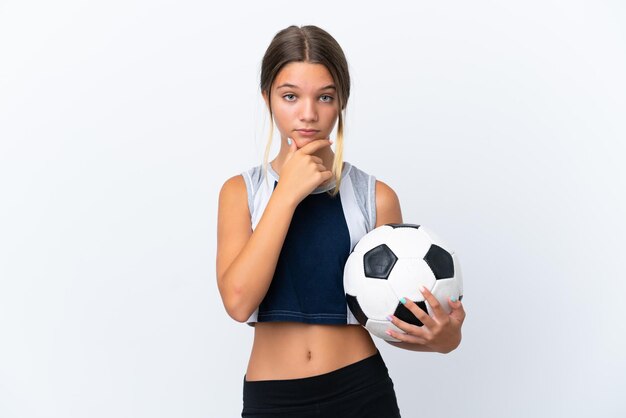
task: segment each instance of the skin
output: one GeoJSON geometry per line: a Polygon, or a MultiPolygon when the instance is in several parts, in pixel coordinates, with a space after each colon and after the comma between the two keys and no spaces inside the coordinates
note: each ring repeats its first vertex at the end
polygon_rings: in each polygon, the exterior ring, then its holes
{"type": "MultiPolygon", "coordinates": [[[[249,265],[259,266],[271,258],[275,258],[283,241],[271,242],[276,235],[283,237],[291,215],[297,204],[315,188],[330,180],[334,154],[328,140],[338,118],[339,111],[333,79],[324,65],[295,62],[284,66],[275,79],[270,92],[274,121],[281,137],[280,152],[270,164],[281,177],[264,215],[255,232],[265,240],[261,243],[258,239],[253,243],[245,184],[241,175],[235,176],[226,181],[221,191],[218,215],[218,247],[217,268],[219,289],[228,312],[236,320],[244,323],[266,288],[251,290],[251,281],[240,285],[236,282],[250,270],[249,265]],[[317,133],[310,138],[296,131],[300,128],[317,129],[317,133]],[[293,139],[292,144],[287,144],[287,138],[293,139]],[[266,225],[262,219],[267,216],[266,225]]],[[[254,340],[246,375],[247,381],[302,378],[329,372],[374,355],[377,349],[369,332],[359,325],[323,325],[292,322],[257,322],[255,326],[254,340]]],[[[446,353],[457,347],[461,339],[461,327],[465,314],[461,302],[448,302],[453,310],[448,316],[431,293],[425,291],[424,295],[434,309],[435,315],[431,318],[410,300],[406,305],[425,325],[419,328],[395,318],[392,322],[406,333],[392,334],[400,343],[388,342],[394,346],[413,351],[434,351],[446,353]]],[[[394,190],[382,181],[376,180],[377,227],[387,223],[403,223],[399,200],[394,190]]],[[[264,100],[269,107],[268,92],[263,92],[264,100]]],[[[264,277],[271,278],[271,274],[266,272],[264,277]]]]}
{"type": "MultiPolygon", "coordinates": [[[[339,113],[337,95],[334,87],[327,87],[335,85],[332,77],[324,65],[299,62],[292,62],[283,67],[273,82],[271,93],[271,102],[274,121],[281,136],[281,147],[279,153],[271,163],[278,175],[290,151],[290,147],[287,142],[288,137],[294,140],[295,148],[299,149],[316,140],[329,138],[338,118],[339,113]],[[319,131],[315,136],[309,137],[303,135],[296,129],[315,129],[319,131]],[[285,86],[287,83],[293,87],[285,86]]],[[[331,167],[334,159],[334,154],[330,147],[324,147],[310,154],[320,158],[324,167],[331,167]]],[[[268,93],[263,91],[263,97],[269,109],[268,93]]]]}

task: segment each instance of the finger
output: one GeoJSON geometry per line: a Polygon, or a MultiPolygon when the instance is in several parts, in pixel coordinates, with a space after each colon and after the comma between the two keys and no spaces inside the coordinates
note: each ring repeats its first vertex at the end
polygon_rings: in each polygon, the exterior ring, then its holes
{"type": "Polygon", "coordinates": [[[298,149],[294,139],[290,137],[287,138],[288,147],[288,151],[285,160],[285,162],[290,160],[294,154],[298,149]]]}
{"type": "Polygon", "coordinates": [[[319,157],[313,155],[310,156],[312,160],[313,161],[316,163],[321,164],[323,163],[323,160],[319,157]]]}
{"type": "Polygon", "coordinates": [[[392,337],[401,341],[402,342],[406,342],[414,344],[425,345],[427,344],[427,341],[423,338],[413,335],[405,333],[395,331],[387,328],[386,333],[392,337]]]}
{"type": "Polygon", "coordinates": [[[419,327],[413,324],[408,323],[402,320],[394,315],[388,315],[387,318],[389,321],[401,330],[416,337],[425,338],[428,334],[427,330],[423,330],[422,327],[419,327]]]}
{"type": "Polygon", "coordinates": [[[447,314],[441,305],[439,301],[426,287],[422,286],[420,289],[420,291],[430,306],[433,314],[436,319],[442,318],[447,315],[447,314]]]}
{"type": "Polygon", "coordinates": [[[294,152],[298,150],[298,148],[294,139],[290,137],[288,137],[289,153],[289,154],[293,154],[294,152]]]}
{"type": "Polygon", "coordinates": [[[307,144],[298,150],[306,154],[312,154],[318,150],[325,146],[330,146],[331,143],[329,139],[319,139],[311,142],[307,144]]]}
{"type": "Polygon", "coordinates": [[[432,329],[436,325],[436,321],[430,316],[429,316],[427,312],[422,309],[414,302],[406,297],[402,299],[406,300],[405,301],[404,306],[408,309],[414,314],[416,318],[420,320],[425,327],[432,329]]]}
{"type": "Polygon", "coordinates": [[[466,314],[463,305],[460,300],[455,302],[449,301],[449,305],[451,306],[452,310],[450,316],[458,321],[462,324],[466,316],[466,314]]]}
{"type": "Polygon", "coordinates": [[[452,310],[457,309],[462,306],[460,299],[455,296],[449,296],[448,299],[448,304],[452,310]]]}
{"type": "Polygon", "coordinates": [[[452,311],[457,310],[461,310],[463,309],[463,305],[461,301],[461,298],[457,298],[456,296],[451,296],[453,297],[448,297],[448,304],[452,310],[452,311]]]}

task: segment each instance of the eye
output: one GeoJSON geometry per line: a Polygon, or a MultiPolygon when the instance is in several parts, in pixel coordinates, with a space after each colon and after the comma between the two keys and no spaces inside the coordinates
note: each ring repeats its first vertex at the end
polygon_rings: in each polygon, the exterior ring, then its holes
{"type": "Polygon", "coordinates": [[[324,100],[321,101],[328,103],[331,102],[334,98],[332,96],[328,95],[323,95],[320,97],[324,100]],[[325,100],[323,99],[326,98],[325,100]]]}
{"type": "Polygon", "coordinates": [[[295,99],[295,95],[293,94],[287,94],[282,97],[284,98],[288,101],[294,101],[295,99]]]}

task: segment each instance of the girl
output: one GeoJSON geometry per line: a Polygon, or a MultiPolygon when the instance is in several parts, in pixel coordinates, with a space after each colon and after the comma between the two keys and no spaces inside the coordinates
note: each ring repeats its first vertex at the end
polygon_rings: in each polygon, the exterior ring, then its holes
{"type": "MultiPolygon", "coordinates": [[[[363,235],[381,224],[403,222],[397,194],[388,185],[343,160],[343,124],[350,88],[348,66],[342,49],[331,35],[316,26],[291,26],[276,33],[263,58],[260,88],[272,122],[264,163],[228,179],[220,190],[218,216],[218,241],[216,265],[218,286],[226,311],[234,320],[254,326],[254,341],[243,383],[243,417],[399,417],[400,413],[392,381],[381,355],[367,330],[358,323],[347,307],[343,286],[343,267],[353,247],[363,235]],[[267,159],[274,129],[273,122],[280,133],[280,151],[268,166],[267,159]],[[337,122],[336,153],[332,151],[330,134],[337,122]]],[[[425,325],[420,328],[391,317],[392,322],[406,333],[389,333],[401,342],[389,343],[408,350],[448,352],[459,346],[465,313],[460,301],[449,301],[452,311],[448,316],[428,290],[422,292],[435,311],[435,315],[429,316],[409,299],[405,304],[425,325]]]]}

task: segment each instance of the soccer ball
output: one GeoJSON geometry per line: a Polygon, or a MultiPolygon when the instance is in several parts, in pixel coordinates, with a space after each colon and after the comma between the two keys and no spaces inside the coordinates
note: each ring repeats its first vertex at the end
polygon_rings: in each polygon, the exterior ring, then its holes
{"type": "Polygon", "coordinates": [[[462,300],[462,273],[455,253],[431,231],[419,225],[411,224],[386,224],[374,229],[361,238],[346,261],[343,279],[348,307],[359,323],[375,336],[390,341],[400,341],[386,334],[385,330],[390,328],[401,333],[405,333],[385,318],[392,313],[401,320],[422,327],[422,322],[407,308],[400,302],[400,298],[408,297],[431,316],[432,309],[419,290],[422,285],[430,290],[448,314],[451,310],[447,301],[448,296],[462,300]]]}

